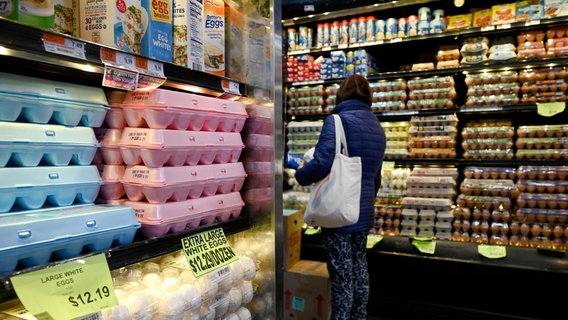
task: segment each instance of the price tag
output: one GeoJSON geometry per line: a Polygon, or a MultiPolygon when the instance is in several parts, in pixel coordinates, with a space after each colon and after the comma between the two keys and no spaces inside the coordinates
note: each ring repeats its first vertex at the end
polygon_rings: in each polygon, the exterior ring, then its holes
{"type": "Polygon", "coordinates": [[[238,99],[241,95],[240,92],[239,83],[226,79],[222,79],[222,80],[221,84],[224,91],[224,93],[217,97],[221,99],[234,100],[238,99]]]}
{"type": "Polygon", "coordinates": [[[378,243],[383,239],[383,236],[376,234],[369,234],[367,237],[367,242],[366,247],[367,249],[371,249],[378,243]]]}
{"type": "Polygon", "coordinates": [[[162,77],[158,77],[151,75],[140,73],[138,76],[137,89],[139,90],[143,90],[154,89],[160,87],[167,79],[168,78],[162,77]]]}
{"type": "Polygon", "coordinates": [[[348,44],[339,44],[338,47],[338,49],[346,49],[348,48],[348,44]]]}
{"type": "Polygon", "coordinates": [[[29,312],[33,314],[38,320],[65,319],[72,319],[96,313],[104,309],[118,305],[108,265],[104,254],[97,255],[60,264],[52,267],[18,275],[10,278],[19,299],[29,312]]]}
{"type": "Polygon", "coordinates": [[[227,265],[232,262],[238,260],[237,256],[226,239],[222,228],[218,228],[213,230],[203,232],[181,239],[182,243],[182,247],[190,268],[196,278],[200,276],[227,265]]]}
{"type": "Polygon", "coordinates": [[[106,48],[101,48],[100,55],[102,62],[106,64],[110,64],[131,70],[137,70],[137,64],[136,57],[132,55],[121,52],[116,51],[106,48]]]}
{"type": "Polygon", "coordinates": [[[540,20],[530,20],[525,22],[525,26],[541,25],[539,24],[541,24],[540,20]]]}
{"type": "Polygon", "coordinates": [[[537,113],[542,116],[551,117],[564,111],[566,106],[566,102],[552,102],[548,103],[537,103],[537,113]]]}
{"type": "Polygon", "coordinates": [[[506,247],[504,246],[492,245],[484,245],[482,244],[478,246],[478,253],[483,256],[490,259],[497,259],[506,257],[506,247]]]}
{"type": "Polygon", "coordinates": [[[151,60],[141,57],[135,56],[134,61],[135,67],[138,72],[157,77],[161,78],[165,78],[164,72],[163,63],[151,60]]]}
{"type": "Polygon", "coordinates": [[[509,23],[505,24],[502,24],[497,26],[497,29],[500,30],[509,29],[511,28],[511,24],[509,23]]]}
{"type": "Polygon", "coordinates": [[[85,51],[85,43],[83,42],[67,38],[61,36],[48,33],[43,33],[43,41],[45,50],[48,52],[59,54],[76,58],[86,60],[85,51]]]}
{"type": "Polygon", "coordinates": [[[382,170],[384,171],[393,170],[395,165],[395,162],[393,161],[383,161],[382,166],[382,170]]]}
{"type": "Polygon", "coordinates": [[[481,31],[493,31],[495,30],[495,26],[491,25],[489,26],[487,26],[481,27],[481,31]]]}
{"type": "Polygon", "coordinates": [[[394,38],[390,40],[391,43],[395,43],[402,42],[402,38],[394,38]]]}
{"type": "Polygon", "coordinates": [[[103,86],[125,90],[130,91],[135,91],[137,87],[138,81],[138,73],[134,71],[129,70],[116,67],[109,65],[105,65],[105,69],[102,84],[103,86]]]}
{"type": "Polygon", "coordinates": [[[310,226],[305,230],[304,234],[308,235],[312,235],[317,234],[322,232],[321,227],[313,228],[315,227],[310,226]]]}
{"type": "Polygon", "coordinates": [[[420,252],[430,254],[434,254],[435,252],[436,242],[431,240],[425,240],[416,238],[412,240],[412,245],[420,251],[420,252]]]}

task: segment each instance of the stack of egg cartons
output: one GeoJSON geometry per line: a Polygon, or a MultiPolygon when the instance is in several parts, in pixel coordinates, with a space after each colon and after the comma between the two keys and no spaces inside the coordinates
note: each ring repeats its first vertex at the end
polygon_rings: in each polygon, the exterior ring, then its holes
{"type": "Polygon", "coordinates": [[[245,148],[243,153],[242,160],[247,176],[242,192],[246,210],[251,213],[271,211],[273,206],[274,192],[274,170],[272,165],[274,157],[274,140],[273,107],[260,104],[251,104],[246,107],[248,118],[242,133],[245,148]]]}
{"type": "Polygon", "coordinates": [[[416,166],[412,171],[406,182],[407,189],[406,194],[402,202],[402,213],[403,221],[401,222],[402,228],[401,234],[406,235],[416,235],[420,237],[435,237],[441,239],[451,239],[451,221],[453,217],[451,210],[456,193],[456,180],[458,176],[458,172],[456,168],[452,167],[436,167],[416,166]]]}
{"type": "Polygon", "coordinates": [[[371,232],[380,234],[396,236],[400,234],[400,229],[402,209],[402,200],[406,192],[406,181],[411,172],[410,168],[387,168],[383,162],[383,168],[381,172],[381,185],[375,200],[375,224],[371,232]]]}
{"type": "Polygon", "coordinates": [[[243,128],[247,117],[244,105],[240,102],[220,99],[165,89],[155,89],[146,91],[127,92],[121,106],[127,126],[123,128],[118,145],[122,159],[126,165],[121,181],[128,199],[125,204],[133,208],[141,224],[141,232],[148,238],[161,236],[212,223],[216,221],[226,221],[239,216],[244,205],[240,192],[246,176],[243,164],[238,161],[244,147],[240,132],[243,128]]]}
{"type": "Polygon", "coordinates": [[[406,158],[408,157],[409,135],[408,131],[410,126],[411,126],[410,121],[399,121],[395,122],[383,122],[382,125],[384,129],[387,140],[387,146],[385,152],[385,158],[389,159],[406,158]]]}
{"type": "Polygon", "coordinates": [[[455,158],[456,154],[455,150],[457,131],[457,125],[458,119],[453,113],[449,115],[421,116],[413,116],[411,119],[411,125],[409,131],[410,136],[409,147],[409,156],[412,158],[455,158]]]}
{"type": "Polygon", "coordinates": [[[50,261],[72,258],[84,253],[109,249],[113,245],[124,245],[133,241],[136,230],[140,226],[131,208],[102,206],[93,204],[103,182],[96,167],[92,162],[99,146],[92,127],[101,126],[108,108],[103,89],[0,72],[0,231],[2,238],[0,245],[0,275],[19,269],[40,265],[50,261]]]}

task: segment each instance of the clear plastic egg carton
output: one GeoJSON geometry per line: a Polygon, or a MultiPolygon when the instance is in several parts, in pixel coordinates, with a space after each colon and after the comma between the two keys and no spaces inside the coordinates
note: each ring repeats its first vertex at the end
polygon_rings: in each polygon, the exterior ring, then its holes
{"type": "Polygon", "coordinates": [[[515,143],[516,147],[520,149],[568,149],[568,137],[558,137],[546,138],[518,138],[515,143]]]}
{"type": "Polygon", "coordinates": [[[535,193],[520,193],[517,199],[517,204],[519,208],[529,208],[552,209],[568,209],[568,195],[564,194],[535,193]]]}
{"type": "Polygon", "coordinates": [[[478,207],[476,208],[499,209],[503,209],[507,210],[511,209],[511,200],[509,197],[495,196],[482,196],[459,194],[455,203],[461,207],[471,208],[478,207]]]}
{"type": "Polygon", "coordinates": [[[237,162],[244,147],[240,133],[232,132],[216,132],[137,128],[126,127],[123,130],[119,145],[122,158],[126,165],[137,165],[142,164],[149,167],[174,166],[221,163],[237,162]]]}
{"type": "Polygon", "coordinates": [[[564,194],[568,189],[568,180],[540,180],[522,179],[517,180],[517,187],[520,192],[539,193],[557,193],[564,194]]]}
{"type": "Polygon", "coordinates": [[[472,139],[464,139],[462,142],[462,146],[464,150],[483,150],[492,149],[490,150],[499,149],[512,149],[514,145],[512,138],[474,138],[472,139]]]}
{"type": "Polygon", "coordinates": [[[460,186],[460,192],[467,195],[474,195],[497,196],[513,197],[515,198],[519,195],[519,191],[517,186],[512,179],[477,179],[465,178],[462,182],[460,186]]]}
{"type": "Polygon", "coordinates": [[[406,109],[406,105],[405,101],[401,101],[395,100],[397,101],[377,101],[372,103],[371,108],[372,111],[377,112],[389,111],[398,110],[402,110],[406,109]]]}
{"type": "Polygon", "coordinates": [[[464,159],[471,160],[484,160],[507,159],[512,160],[515,156],[514,149],[482,149],[480,150],[465,150],[463,154],[464,159]]]}
{"type": "Polygon", "coordinates": [[[408,143],[409,148],[414,148],[418,149],[427,148],[434,148],[438,149],[455,148],[456,144],[456,140],[454,136],[436,135],[428,136],[412,137],[408,143]]]}
{"type": "Polygon", "coordinates": [[[541,125],[519,126],[517,130],[517,134],[519,138],[532,138],[539,137],[537,138],[548,137],[568,137],[568,124],[560,124],[558,125],[541,125]]]}
{"type": "Polygon", "coordinates": [[[385,135],[387,139],[408,139],[409,135],[408,132],[408,128],[404,128],[406,129],[403,131],[393,131],[385,132],[385,135]]]}
{"type": "Polygon", "coordinates": [[[89,204],[58,208],[40,209],[0,215],[0,232],[2,236],[2,242],[0,242],[0,274],[5,274],[16,271],[18,267],[25,268],[38,266],[53,261],[73,258],[85,253],[96,252],[109,249],[116,246],[123,246],[132,243],[136,232],[140,225],[132,209],[124,206],[114,206],[89,204]]]}
{"type": "Polygon", "coordinates": [[[419,209],[417,210],[426,209],[430,209],[438,211],[449,211],[453,203],[450,199],[434,198],[409,197],[404,197],[402,201],[403,208],[403,215],[404,213],[404,209],[419,209]]]}
{"type": "Polygon", "coordinates": [[[455,188],[456,184],[455,178],[451,176],[417,176],[411,175],[406,179],[406,184],[408,188],[416,187],[425,188],[455,188]]]}
{"type": "Polygon", "coordinates": [[[488,126],[486,127],[464,127],[461,132],[463,139],[486,138],[513,138],[515,132],[514,127],[510,126],[488,126]]]}
{"type": "Polygon", "coordinates": [[[288,140],[292,141],[301,140],[313,140],[317,141],[319,137],[320,133],[319,131],[315,131],[301,132],[293,131],[295,132],[288,132],[287,136],[288,140]]]}
{"type": "Polygon", "coordinates": [[[386,102],[397,101],[402,102],[406,101],[407,97],[406,91],[404,90],[397,90],[395,91],[377,92],[373,92],[372,96],[372,100],[375,102],[386,102]]]}
{"type": "Polygon", "coordinates": [[[412,100],[408,100],[406,103],[407,109],[412,110],[436,109],[450,109],[455,107],[455,103],[449,98],[440,98],[436,99],[432,99],[412,100]]]}
{"type": "Polygon", "coordinates": [[[456,192],[454,188],[436,187],[408,187],[406,190],[406,195],[412,197],[435,198],[441,198],[452,199],[456,196],[456,192]]]}
{"type": "Polygon", "coordinates": [[[414,166],[411,172],[411,176],[438,176],[449,177],[455,179],[457,179],[459,175],[457,168],[453,167],[434,167],[418,166],[414,166]]]}
{"type": "Polygon", "coordinates": [[[123,185],[121,181],[123,176],[126,169],[126,165],[108,165],[99,164],[97,167],[103,181],[103,184],[100,189],[98,198],[106,200],[115,200],[120,199],[124,197],[126,193],[123,185]]]}
{"type": "Polygon", "coordinates": [[[192,94],[185,92],[162,89],[152,89],[154,90],[128,92],[121,104],[126,122],[131,127],[147,127],[157,129],[166,129],[200,131],[241,132],[248,116],[244,104],[240,102],[192,94]]]}
{"type": "Polygon", "coordinates": [[[0,72],[0,121],[16,122],[26,122],[44,124],[51,123],[69,126],[83,125],[89,127],[98,127],[103,123],[106,113],[109,108],[107,99],[102,88],[81,85],[13,74],[0,72]]]}
{"type": "Polygon", "coordinates": [[[561,180],[565,180],[568,176],[568,166],[519,166],[517,174],[520,179],[545,179],[554,180],[556,179],[561,180]]]}
{"type": "MultiPolygon", "coordinates": [[[[394,90],[405,90],[407,86],[405,85],[407,84],[406,79],[396,79],[392,80],[386,80],[376,81],[370,82],[370,86],[372,91],[375,92],[386,92],[394,90]]],[[[337,86],[336,91],[338,88],[337,86]]]]}
{"type": "Polygon", "coordinates": [[[53,166],[62,166],[71,164],[78,165],[89,165],[94,158],[99,146],[92,128],[88,127],[67,127],[59,125],[7,122],[0,122],[0,167],[12,166],[29,167],[37,166],[41,164],[45,164],[53,166]]]}
{"type": "Polygon", "coordinates": [[[519,159],[538,159],[536,160],[543,159],[554,159],[558,160],[561,159],[563,160],[568,159],[568,149],[539,149],[541,150],[535,149],[518,149],[516,153],[516,158],[519,159]]]}
{"type": "Polygon", "coordinates": [[[81,203],[92,203],[96,199],[103,182],[96,166],[60,166],[56,167],[44,166],[42,167],[22,167],[0,168],[0,214],[16,210],[15,205],[28,210],[41,208],[48,203],[54,206],[69,206],[76,202],[81,203]]]}
{"type": "Polygon", "coordinates": [[[240,191],[247,175],[241,162],[233,163],[189,166],[151,168],[144,166],[128,166],[125,170],[121,180],[129,201],[147,201],[151,203],[165,203],[169,201],[182,201],[201,197],[240,191]]]}
{"type": "Polygon", "coordinates": [[[293,132],[317,131],[320,132],[323,125],[323,121],[290,121],[287,126],[287,130],[293,132]]]}
{"type": "Polygon", "coordinates": [[[465,178],[486,179],[516,179],[517,175],[517,169],[510,167],[485,167],[469,166],[464,168],[464,174],[465,178]]]}
{"type": "Polygon", "coordinates": [[[451,148],[409,148],[409,158],[420,158],[424,159],[431,158],[443,158],[441,159],[455,158],[456,154],[455,149],[451,148]]]}
{"type": "Polygon", "coordinates": [[[409,129],[409,133],[411,137],[421,137],[435,135],[441,135],[455,137],[457,134],[457,128],[454,126],[437,125],[433,126],[411,126],[409,129]]]}
{"type": "Polygon", "coordinates": [[[232,192],[232,193],[216,195],[181,201],[155,204],[139,201],[126,201],[125,204],[133,209],[141,225],[140,230],[146,238],[159,237],[171,233],[177,233],[187,229],[193,229],[203,225],[209,225],[217,221],[225,222],[230,219],[240,216],[244,203],[239,192],[232,192]]]}
{"type": "Polygon", "coordinates": [[[522,222],[533,223],[537,222],[541,223],[562,224],[566,224],[568,221],[568,210],[562,209],[551,209],[529,208],[518,208],[515,212],[517,220],[522,222]]]}

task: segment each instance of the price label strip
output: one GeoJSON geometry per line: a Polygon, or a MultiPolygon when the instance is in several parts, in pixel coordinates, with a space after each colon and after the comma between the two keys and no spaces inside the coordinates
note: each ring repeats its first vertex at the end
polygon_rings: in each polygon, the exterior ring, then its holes
{"type": "Polygon", "coordinates": [[[110,65],[105,65],[104,75],[103,77],[102,86],[114,88],[130,91],[134,91],[137,89],[139,76],[138,72],[134,72],[130,70],[117,67],[110,65]]]}
{"type": "Polygon", "coordinates": [[[86,60],[85,51],[85,44],[84,42],[71,39],[65,37],[44,32],[43,35],[43,43],[45,51],[57,54],[63,55],[80,59],[86,60]]]}
{"type": "Polygon", "coordinates": [[[383,239],[383,236],[375,234],[369,234],[367,237],[367,242],[366,247],[367,249],[371,249],[378,243],[383,239]]]}
{"type": "Polygon", "coordinates": [[[226,79],[222,79],[221,81],[221,85],[224,91],[224,93],[219,96],[218,97],[218,98],[230,100],[234,100],[238,99],[241,95],[240,90],[239,83],[226,79]]]}
{"type": "Polygon", "coordinates": [[[104,309],[118,305],[118,301],[115,293],[109,268],[104,253],[86,258],[74,260],[51,267],[15,276],[10,279],[19,299],[29,312],[39,320],[72,319],[94,314],[104,309]]]}
{"type": "Polygon", "coordinates": [[[135,64],[136,68],[139,73],[138,81],[137,85],[137,89],[141,90],[154,89],[159,87],[168,79],[164,76],[163,63],[157,62],[140,57],[135,57],[135,64]]]}
{"type": "Polygon", "coordinates": [[[413,246],[419,250],[420,252],[428,254],[435,254],[436,242],[431,240],[426,240],[418,238],[414,238],[411,242],[413,246]]]}
{"type": "Polygon", "coordinates": [[[231,247],[226,238],[222,228],[218,228],[213,230],[203,232],[181,239],[182,244],[182,248],[187,259],[190,268],[195,277],[204,275],[238,260],[238,257],[231,247]]]}
{"type": "Polygon", "coordinates": [[[506,247],[504,246],[492,245],[483,245],[483,244],[478,246],[478,253],[483,256],[490,259],[498,259],[506,257],[506,247]]]}

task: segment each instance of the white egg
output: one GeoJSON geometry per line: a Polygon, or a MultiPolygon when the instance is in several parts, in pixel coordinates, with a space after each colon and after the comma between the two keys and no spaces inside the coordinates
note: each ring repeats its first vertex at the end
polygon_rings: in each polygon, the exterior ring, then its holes
{"type": "Polygon", "coordinates": [[[198,311],[202,303],[201,298],[201,293],[198,287],[192,284],[186,283],[180,286],[178,290],[183,298],[185,305],[185,311],[194,311],[192,312],[198,311]]]}
{"type": "Polygon", "coordinates": [[[256,265],[253,259],[247,256],[243,256],[239,258],[242,265],[243,269],[244,280],[253,280],[256,274],[256,265]]]}
{"type": "Polygon", "coordinates": [[[183,316],[185,305],[182,297],[179,292],[175,291],[162,291],[158,300],[158,304],[156,312],[159,318],[166,320],[172,320],[179,319],[183,316]]]}
{"type": "Polygon", "coordinates": [[[236,288],[232,288],[229,292],[229,305],[228,312],[236,312],[241,305],[242,303],[242,293],[240,289],[236,288]]]}
{"type": "Polygon", "coordinates": [[[168,277],[170,278],[166,278],[161,282],[160,286],[160,290],[163,291],[173,291],[177,290],[178,286],[178,279],[173,277],[168,277]]]}
{"type": "Polygon", "coordinates": [[[237,314],[238,314],[240,320],[252,320],[252,316],[250,310],[245,307],[241,307],[237,310],[237,314]]]}
{"type": "Polygon", "coordinates": [[[164,267],[161,272],[161,276],[164,278],[172,277],[173,278],[177,278],[179,275],[179,269],[176,269],[178,268],[167,266],[169,267],[164,267]]]}
{"type": "Polygon", "coordinates": [[[209,301],[217,294],[218,290],[218,285],[216,282],[212,282],[209,278],[208,276],[203,276],[198,278],[197,279],[197,283],[199,288],[202,295],[202,302],[207,302],[209,301]]]}
{"type": "Polygon", "coordinates": [[[155,273],[147,273],[142,279],[142,283],[147,287],[157,287],[161,284],[162,280],[159,274],[155,273]]]}
{"type": "Polygon", "coordinates": [[[158,274],[160,271],[161,270],[159,264],[151,261],[147,261],[149,262],[145,262],[142,268],[142,271],[147,274],[150,273],[154,273],[158,274]]]}
{"type": "Polygon", "coordinates": [[[235,313],[230,313],[226,314],[223,318],[223,320],[240,320],[240,317],[235,313]]]}
{"type": "Polygon", "coordinates": [[[215,308],[211,307],[207,305],[205,305],[201,307],[199,315],[201,320],[214,320],[216,316],[215,312],[215,308]]]}
{"type": "Polygon", "coordinates": [[[241,263],[238,259],[229,265],[231,270],[232,286],[236,287],[238,286],[242,283],[244,275],[243,268],[241,263]]]}
{"type": "Polygon", "coordinates": [[[153,308],[151,301],[152,299],[143,291],[136,291],[130,293],[127,298],[126,303],[130,312],[132,319],[141,320],[152,320],[153,308]]]}
{"type": "Polygon", "coordinates": [[[242,296],[242,304],[247,304],[251,302],[253,298],[254,294],[253,285],[252,286],[252,281],[243,281],[243,282],[240,287],[242,296]]]}
{"type": "Polygon", "coordinates": [[[200,314],[197,312],[192,312],[186,311],[184,314],[182,319],[185,320],[200,320],[200,314]]]}
{"type": "Polygon", "coordinates": [[[220,293],[212,300],[211,304],[215,309],[215,316],[217,319],[221,317],[227,313],[229,309],[230,300],[228,296],[227,296],[225,292],[221,293],[220,293]]]}
{"type": "Polygon", "coordinates": [[[197,280],[196,279],[192,272],[189,270],[185,270],[183,271],[182,271],[178,277],[178,278],[180,281],[180,283],[196,283],[197,280]]]}

